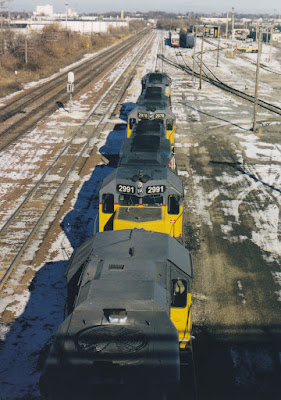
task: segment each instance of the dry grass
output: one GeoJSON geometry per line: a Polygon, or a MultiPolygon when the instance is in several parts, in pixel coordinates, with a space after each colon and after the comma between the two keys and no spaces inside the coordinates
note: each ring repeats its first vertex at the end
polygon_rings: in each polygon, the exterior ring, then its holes
{"type": "Polygon", "coordinates": [[[78,34],[70,31],[61,30],[56,24],[47,27],[40,33],[35,33],[27,40],[25,36],[10,33],[7,42],[7,48],[6,52],[0,59],[0,98],[21,89],[25,83],[47,77],[58,71],[62,68],[82,58],[84,54],[94,52],[115,43],[125,39],[130,35],[130,31],[134,31],[142,26],[137,26],[132,25],[129,29],[112,29],[109,34],[96,34],[91,36],[78,34]]]}

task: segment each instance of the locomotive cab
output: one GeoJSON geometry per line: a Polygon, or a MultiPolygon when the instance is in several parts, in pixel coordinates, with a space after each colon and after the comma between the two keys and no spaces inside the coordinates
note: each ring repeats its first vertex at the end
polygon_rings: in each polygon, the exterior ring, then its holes
{"type": "Polygon", "coordinates": [[[183,188],[181,180],[167,167],[158,167],[155,171],[155,167],[148,167],[141,171],[134,167],[124,167],[120,166],[105,180],[100,190],[99,223],[99,231],[140,228],[166,233],[181,240],[182,234],[183,202],[183,188]]]}
{"type": "Polygon", "coordinates": [[[180,349],[190,349],[191,339],[190,333],[191,331],[191,292],[190,283],[188,279],[186,279],[186,275],[175,266],[171,266],[171,278],[170,282],[171,286],[171,299],[170,316],[171,320],[177,329],[178,330],[179,342],[180,349]]]}

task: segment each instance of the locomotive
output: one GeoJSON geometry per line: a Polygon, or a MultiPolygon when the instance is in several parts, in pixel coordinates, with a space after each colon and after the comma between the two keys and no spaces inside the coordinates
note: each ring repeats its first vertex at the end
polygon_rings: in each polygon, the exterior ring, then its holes
{"type": "MultiPolygon", "coordinates": [[[[128,116],[127,133],[127,137],[130,137],[133,129],[135,125],[138,125],[143,122],[152,121],[161,122],[166,132],[166,138],[170,140],[172,146],[174,146],[175,128],[175,116],[172,111],[168,108],[155,107],[147,106],[138,106],[130,112],[128,116]]],[[[144,123],[143,125],[141,126],[145,127],[144,123]]]]}
{"type": "Polygon", "coordinates": [[[127,164],[124,166],[120,166],[105,179],[99,192],[99,230],[116,230],[134,228],[139,228],[150,229],[159,232],[164,232],[181,240],[182,235],[183,202],[184,192],[182,182],[167,166],[145,165],[144,161],[141,167],[134,165],[127,164]]]}
{"type": "Polygon", "coordinates": [[[147,73],[142,79],[142,91],[137,101],[137,107],[131,111],[128,117],[127,130],[127,137],[130,137],[134,126],[146,121],[157,121],[162,122],[166,132],[166,136],[174,146],[175,126],[175,116],[171,110],[171,102],[170,98],[171,90],[171,80],[167,74],[163,73],[147,73]]]}
{"type": "Polygon", "coordinates": [[[152,73],[148,73],[142,78],[141,82],[142,86],[142,92],[148,87],[160,87],[164,88],[165,94],[166,96],[170,97],[171,95],[171,79],[166,73],[154,72],[150,72],[152,73]]]}
{"type": "Polygon", "coordinates": [[[99,191],[99,231],[127,229],[137,227],[167,233],[181,240],[182,236],[182,223],[184,191],[182,183],[178,176],[169,167],[172,156],[170,141],[156,135],[137,135],[125,140],[120,152],[121,157],[117,169],[104,179],[99,191]]]}
{"type": "Polygon", "coordinates": [[[180,352],[188,352],[191,340],[191,285],[193,277],[192,259],[189,252],[177,241],[168,235],[161,233],[134,229],[129,230],[102,232],[98,233],[77,249],[71,259],[67,273],[67,295],[69,314],[57,331],[40,379],[40,389],[43,397],[54,400],[101,399],[144,399],[177,399],[180,381],[180,352]]]}

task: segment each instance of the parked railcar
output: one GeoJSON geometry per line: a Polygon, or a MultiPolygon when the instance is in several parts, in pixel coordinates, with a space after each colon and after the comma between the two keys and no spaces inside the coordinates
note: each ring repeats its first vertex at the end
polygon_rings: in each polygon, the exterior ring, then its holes
{"type": "Polygon", "coordinates": [[[185,32],[181,32],[180,35],[180,46],[184,48],[193,48],[195,43],[195,36],[190,33],[185,32]]]}
{"type": "Polygon", "coordinates": [[[177,399],[180,381],[180,351],[188,351],[191,341],[191,285],[193,276],[192,261],[189,252],[174,239],[168,235],[134,229],[99,233],[78,248],[71,260],[67,273],[68,304],[70,313],[57,331],[40,380],[40,391],[45,398],[56,400],[101,399],[133,400],[177,399]]]}
{"type": "Polygon", "coordinates": [[[165,95],[169,97],[171,96],[171,79],[166,73],[156,72],[150,72],[152,73],[148,73],[142,78],[141,82],[142,86],[142,92],[148,87],[163,87],[165,91],[165,95]]]}
{"type": "Polygon", "coordinates": [[[128,116],[127,133],[128,138],[132,135],[139,135],[147,133],[148,134],[159,131],[159,135],[162,135],[163,131],[165,133],[165,137],[170,140],[172,148],[174,147],[175,133],[175,116],[169,108],[161,109],[156,109],[152,111],[151,108],[139,106],[132,110],[128,116]]]}
{"type": "Polygon", "coordinates": [[[180,41],[179,32],[175,31],[170,31],[169,33],[170,45],[173,47],[179,47],[180,45],[180,41]]]}

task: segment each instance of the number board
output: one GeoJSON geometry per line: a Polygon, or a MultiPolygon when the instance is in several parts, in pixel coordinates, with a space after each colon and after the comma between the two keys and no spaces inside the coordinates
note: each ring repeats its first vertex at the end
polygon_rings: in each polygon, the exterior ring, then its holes
{"type": "Polygon", "coordinates": [[[120,193],[134,194],[135,192],[135,187],[130,185],[120,184],[118,184],[117,187],[117,192],[120,193]]]}
{"type": "Polygon", "coordinates": [[[166,188],[164,185],[155,185],[153,186],[148,186],[146,189],[146,193],[150,194],[163,193],[165,192],[166,188]]]}
{"type": "Polygon", "coordinates": [[[148,113],[143,113],[139,112],[138,114],[138,118],[148,119],[149,118],[148,113]]]}
{"type": "Polygon", "coordinates": [[[157,119],[164,119],[165,117],[165,113],[155,113],[154,118],[157,119]]]}

